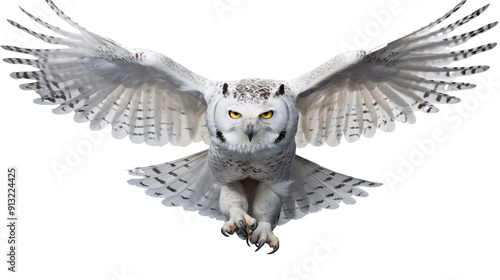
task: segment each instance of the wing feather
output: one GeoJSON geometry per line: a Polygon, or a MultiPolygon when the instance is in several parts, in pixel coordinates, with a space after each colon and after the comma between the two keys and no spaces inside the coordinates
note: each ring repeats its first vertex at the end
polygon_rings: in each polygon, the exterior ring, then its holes
{"type": "Polygon", "coordinates": [[[204,118],[206,107],[205,95],[210,91],[211,81],[199,76],[166,56],[147,50],[126,48],[110,40],[97,35],[83,28],[64,14],[51,0],[47,0],[48,5],[56,14],[78,32],[71,32],[52,25],[21,9],[29,18],[45,28],[62,36],[60,37],[46,35],[29,29],[18,23],[8,20],[13,26],[49,44],[68,46],[68,48],[44,49],[35,49],[12,46],[2,46],[5,50],[34,56],[36,59],[16,58],[7,58],[3,60],[8,63],[33,66],[39,69],[32,71],[22,71],[11,73],[13,79],[27,79],[36,81],[22,84],[20,89],[36,91],[40,97],[34,101],[39,104],[59,105],[52,111],[59,114],[75,112],[75,122],[90,122],[91,129],[102,129],[111,124],[114,137],[121,138],[128,136],[135,143],[146,143],[150,145],[163,145],[168,143],[185,146],[191,143],[203,140],[208,144],[209,140],[204,118]]]}
{"type": "Polygon", "coordinates": [[[497,43],[484,44],[474,48],[452,51],[447,50],[461,45],[473,38],[497,26],[497,21],[468,32],[455,35],[450,34],[460,27],[481,15],[489,6],[489,4],[452,23],[437,29],[439,25],[464,5],[466,1],[461,1],[457,6],[432,23],[383,47],[370,52],[358,51],[340,55],[296,79],[289,81],[290,87],[295,91],[301,120],[296,139],[298,146],[302,147],[308,144],[319,145],[326,143],[332,146],[339,145],[342,135],[349,143],[358,140],[361,136],[372,137],[377,129],[387,132],[395,130],[395,121],[415,123],[414,110],[429,113],[439,112],[433,104],[453,104],[459,102],[459,98],[447,94],[448,91],[460,91],[474,88],[475,84],[454,81],[456,77],[467,76],[487,71],[489,66],[448,67],[448,64],[463,60],[495,48],[497,43]]]}

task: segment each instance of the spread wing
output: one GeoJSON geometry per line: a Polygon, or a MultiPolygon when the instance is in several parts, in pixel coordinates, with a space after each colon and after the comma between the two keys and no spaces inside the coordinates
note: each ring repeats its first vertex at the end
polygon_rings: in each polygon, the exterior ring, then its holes
{"type": "Polygon", "coordinates": [[[52,111],[58,115],[75,111],[75,122],[90,122],[91,129],[98,130],[111,124],[113,136],[117,138],[129,137],[135,143],[145,142],[151,145],[163,145],[167,143],[184,146],[202,140],[209,144],[209,137],[204,118],[206,107],[205,97],[209,89],[210,81],[194,73],[167,57],[152,51],[126,48],[108,39],[99,36],[83,28],[66,16],[51,0],[46,0],[50,7],[59,17],[76,29],[77,33],[68,32],[43,21],[22,9],[29,17],[42,26],[62,36],[60,37],[49,36],[32,31],[15,22],[8,20],[12,25],[50,44],[67,46],[67,48],[47,49],[31,49],[12,46],[2,46],[5,50],[31,55],[37,59],[7,58],[3,60],[8,63],[28,65],[39,69],[35,71],[12,72],[11,77],[17,79],[30,79],[36,81],[20,85],[23,90],[35,90],[41,97],[34,101],[39,104],[48,104],[59,105],[52,111]]]}
{"type": "Polygon", "coordinates": [[[362,136],[372,137],[378,129],[388,132],[394,131],[395,121],[415,123],[414,111],[433,113],[439,110],[432,104],[455,104],[461,100],[444,92],[475,88],[473,84],[453,81],[457,77],[466,76],[483,72],[490,68],[486,66],[452,67],[442,67],[494,48],[496,43],[485,44],[468,50],[451,51],[447,49],[461,45],[470,39],[496,26],[497,22],[491,23],[476,30],[452,36],[451,32],[480,15],[487,9],[488,5],[455,22],[440,28],[442,22],[463,6],[464,0],[454,8],[436,21],[398,40],[391,42],[384,47],[370,52],[358,51],[339,55],[310,72],[288,83],[296,94],[300,117],[299,125],[296,141],[298,146],[302,147],[308,144],[319,145],[326,143],[331,146],[337,146],[340,142],[343,135],[348,142],[354,142],[362,136]]]}

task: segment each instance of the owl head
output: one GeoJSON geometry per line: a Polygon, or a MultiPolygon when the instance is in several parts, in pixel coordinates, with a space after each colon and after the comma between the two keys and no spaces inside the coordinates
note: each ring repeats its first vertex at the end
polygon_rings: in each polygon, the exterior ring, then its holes
{"type": "Polygon", "coordinates": [[[214,104],[209,104],[210,108],[207,112],[207,123],[211,136],[212,143],[217,144],[231,150],[242,152],[256,152],[260,150],[278,145],[285,145],[294,140],[297,129],[298,114],[294,99],[287,85],[270,80],[256,80],[249,79],[231,83],[224,83],[218,88],[219,92],[217,100],[214,104]]]}

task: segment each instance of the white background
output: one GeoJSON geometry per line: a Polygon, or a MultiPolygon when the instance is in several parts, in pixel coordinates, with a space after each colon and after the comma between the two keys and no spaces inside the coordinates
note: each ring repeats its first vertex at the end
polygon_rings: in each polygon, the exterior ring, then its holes
{"type": "MultiPolygon", "coordinates": [[[[163,207],[159,200],[145,195],[142,190],[127,184],[127,169],[170,161],[206,148],[201,144],[186,147],[134,145],[129,140],[114,140],[107,131],[91,134],[87,124],[74,124],[71,115],[58,116],[51,113],[49,107],[34,105],[35,92],[22,92],[8,74],[27,68],[0,63],[2,139],[1,151],[2,185],[6,186],[7,166],[18,166],[18,273],[9,273],[5,261],[0,266],[0,279],[103,279],[107,280],[192,279],[366,279],[487,280],[500,278],[499,177],[498,118],[500,78],[499,50],[495,49],[461,65],[489,64],[493,69],[484,74],[462,80],[479,84],[476,89],[456,93],[464,101],[458,105],[440,106],[441,112],[433,115],[418,114],[416,125],[398,124],[394,133],[378,132],[374,138],[335,147],[311,147],[299,150],[298,154],[331,169],[354,176],[384,183],[382,187],[369,190],[371,196],[359,199],[357,204],[315,214],[279,227],[275,231],[281,242],[281,249],[274,255],[265,255],[268,246],[256,254],[236,237],[225,238],[219,233],[222,223],[180,209],[163,207]],[[64,164],[70,171],[58,176],[53,168],[64,164]],[[85,154],[76,158],[74,154],[78,149],[85,154]],[[432,141],[435,133],[442,136],[432,141]]],[[[252,1],[242,0],[152,1],[59,0],[58,5],[83,27],[128,46],[151,49],[165,54],[192,70],[211,79],[271,78],[288,79],[301,75],[341,52],[346,47],[375,47],[404,35],[432,21],[452,8],[458,1],[410,0],[344,1],[252,1]],[[213,4],[233,4],[232,9],[220,14],[213,4]],[[397,9],[388,9],[389,2],[395,2],[397,9]],[[380,16],[389,12],[390,18],[380,16]]],[[[18,4],[44,19],[65,27],[48,9],[43,0],[16,0],[1,3],[0,43],[38,48],[46,46],[2,21],[9,17],[31,28],[36,26],[16,8],[18,4]]],[[[485,14],[459,30],[458,35],[499,19],[500,3],[494,3],[485,14]]],[[[500,28],[473,39],[465,48],[498,41],[500,28]]],[[[8,234],[5,221],[0,224],[0,260],[6,259],[8,234]]],[[[470,0],[453,19],[458,19],[487,3],[483,0],[470,0]]],[[[7,218],[5,186],[0,197],[0,216],[7,218]]],[[[17,56],[2,50],[1,57],[17,56]]]]}

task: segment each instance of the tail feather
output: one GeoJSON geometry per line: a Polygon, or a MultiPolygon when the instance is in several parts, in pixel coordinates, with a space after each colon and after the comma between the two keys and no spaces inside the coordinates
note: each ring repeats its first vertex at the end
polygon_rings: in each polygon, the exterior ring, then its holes
{"type": "Polygon", "coordinates": [[[177,160],[171,162],[167,162],[163,164],[156,165],[145,167],[137,168],[129,171],[130,175],[145,176],[155,176],[169,172],[173,171],[180,166],[183,166],[191,162],[199,160],[202,157],[207,155],[207,151],[203,151],[177,160]]]}
{"type": "Polygon", "coordinates": [[[130,175],[140,176],[143,178],[132,179],[128,181],[129,183],[146,189],[146,194],[155,197],[159,197],[163,198],[162,204],[169,206],[180,206],[189,211],[197,211],[202,215],[221,220],[225,219],[219,210],[219,199],[220,189],[211,173],[207,163],[207,158],[208,150],[203,151],[178,160],[157,165],[134,169],[129,171],[130,175]]]}
{"type": "Polygon", "coordinates": [[[289,195],[283,199],[282,211],[280,217],[279,224],[283,224],[293,219],[297,219],[301,218],[307,214],[316,212],[325,209],[335,209],[339,207],[339,203],[352,204],[356,202],[353,196],[364,197],[368,196],[368,193],[359,187],[376,187],[381,185],[381,184],[348,176],[325,168],[299,156],[296,155],[292,171],[292,179],[294,182],[290,189],[289,195]]]}
{"type": "MultiPolygon", "coordinates": [[[[213,177],[207,162],[208,150],[174,161],[130,170],[129,174],[142,177],[129,180],[130,184],[145,188],[148,195],[163,198],[162,203],[167,206],[179,206],[189,211],[197,211],[201,215],[221,220],[225,220],[219,209],[220,188],[213,177]]],[[[278,224],[283,224],[293,219],[299,219],[310,213],[318,212],[323,209],[335,209],[339,207],[341,202],[352,205],[356,202],[353,196],[365,197],[369,194],[359,187],[376,187],[382,185],[377,183],[348,176],[325,168],[300,156],[296,156],[292,169],[291,184],[287,195],[283,194],[282,207],[278,224]]]]}

